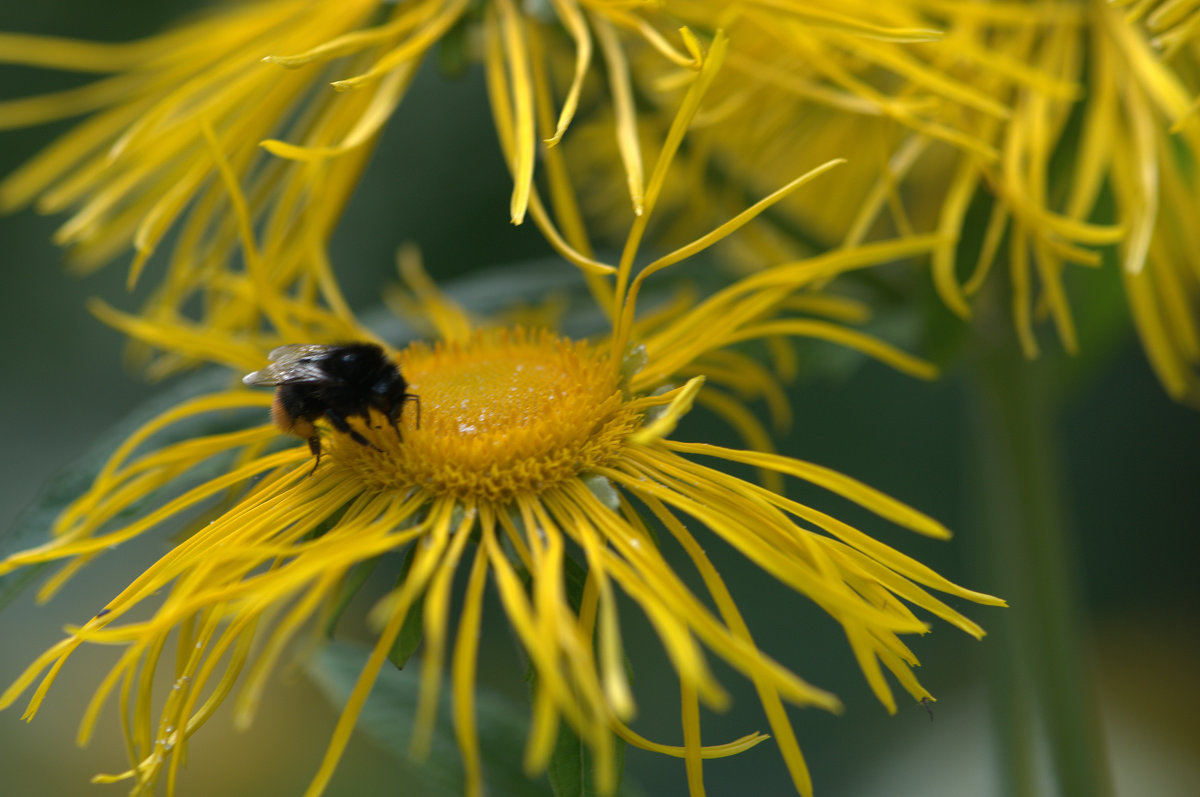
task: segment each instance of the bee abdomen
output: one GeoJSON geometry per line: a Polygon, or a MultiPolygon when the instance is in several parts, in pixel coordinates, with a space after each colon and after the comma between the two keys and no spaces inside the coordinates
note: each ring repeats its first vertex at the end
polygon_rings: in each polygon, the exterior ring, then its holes
{"type": "Polygon", "coordinates": [[[285,433],[292,434],[307,440],[316,436],[316,429],[312,422],[308,419],[298,416],[289,410],[287,401],[281,392],[277,392],[275,399],[271,406],[271,417],[276,427],[285,433]]]}

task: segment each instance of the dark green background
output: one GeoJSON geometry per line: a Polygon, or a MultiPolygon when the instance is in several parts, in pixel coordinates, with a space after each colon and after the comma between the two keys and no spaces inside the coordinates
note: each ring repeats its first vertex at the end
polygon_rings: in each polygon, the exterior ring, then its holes
{"type": "MultiPolygon", "coordinates": [[[[1102,364],[1063,405],[1056,432],[1063,449],[1067,508],[1087,603],[1090,638],[1119,785],[1138,795],[1183,794],[1200,779],[1200,702],[1193,678],[1200,660],[1195,536],[1200,527],[1200,416],[1167,400],[1127,330],[1102,364]]],[[[974,642],[940,623],[932,636],[911,641],[924,665],[918,675],[939,698],[934,720],[901,696],[901,713],[890,718],[871,697],[833,623],[712,541],[708,542],[763,647],[806,678],[841,695],[848,709],[840,719],[807,710],[793,715],[821,797],[841,795],[997,794],[987,759],[991,727],[982,676],[995,641],[974,642]]],[[[428,268],[442,282],[487,266],[542,255],[546,249],[531,226],[514,230],[507,221],[508,178],[500,162],[478,74],[451,83],[427,69],[393,122],[334,242],[334,259],[354,307],[368,310],[392,274],[395,246],[410,239],[420,245],[428,268]]],[[[83,311],[84,298],[98,294],[123,309],[137,306],[122,288],[125,260],[83,281],[62,273],[62,254],[48,241],[57,221],[26,211],[0,219],[0,323],[5,341],[0,523],[9,525],[49,475],[78,457],[95,437],[153,390],[121,367],[121,339],[83,311]]],[[[958,373],[930,386],[870,365],[844,378],[824,378],[793,390],[797,421],[783,450],[855,476],[941,519],[957,533],[950,544],[921,540],[876,523],[865,528],[959,581],[987,590],[968,568],[980,545],[973,526],[968,394],[958,373]]],[[[249,733],[237,734],[223,711],[194,740],[180,794],[292,795],[301,793],[319,760],[336,715],[300,677],[277,680],[249,733]]],[[[105,713],[98,738],[83,752],[73,747],[74,730],[83,705],[111,661],[111,651],[84,651],[60,678],[38,720],[26,728],[14,708],[0,715],[0,795],[125,794],[124,786],[88,786],[88,777],[124,762],[114,709],[105,713]]],[[[0,684],[7,684],[70,623],[90,615],[163,549],[158,538],[113,553],[85,572],[54,603],[37,609],[28,597],[0,613],[0,684]]],[[[152,31],[188,4],[133,2],[107,4],[60,0],[39,6],[0,4],[0,29],[115,39],[152,31]]],[[[651,632],[629,612],[625,623],[636,668],[640,731],[679,744],[675,686],[651,632]]],[[[709,795],[791,793],[777,752],[770,740],[742,757],[706,764],[709,795]]],[[[328,795],[403,795],[387,756],[364,739],[347,753],[328,795]]],[[[731,714],[705,717],[705,741],[722,741],[766,726],[751,688],[718,666],[737,703],[731,714]]],[[[499,611],[491,607],[480,680],[520,697],[520,679],[499,611]]],[[[628,770],[647,795],[685,794],[682,763],[631,753],[628,770]]],[[[3,67],[0,96],[24,96],[75,84],[76,77],[3,67]]],[[[0,134],[0,173],[7,173],[61,127],[0,134]]],[[[683,439],[707,439],[726,434],[697,412],[679,431],[683,439]]],[[[987,627],[1000,610],[961,606],[987,627]]],[[[819,505],[838,513],[844,507],[832,500],[819,505]]]]}

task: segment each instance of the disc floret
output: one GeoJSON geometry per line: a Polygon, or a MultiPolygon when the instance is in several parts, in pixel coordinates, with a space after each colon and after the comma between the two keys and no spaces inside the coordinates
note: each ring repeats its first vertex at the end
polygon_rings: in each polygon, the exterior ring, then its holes
{"type": "Polygon", "coordinates": [[[398,362],[414,393],[420,397],[421,416],[406,410],[400,437],[385,426],[368,431],[374,447],[358,445],[341,434],[330,440],[333,466],[352,469],[365,483],[384,488],[405,490],[415,487],[436,495],[503,502],[521,494],[537,493],[586,470],[608,463],[618,454],[624,438],[639,425],[639,413],[626,405],[617,370],[608,359],[606,347],[565,339],[552,333],[509,329],[476,333],[462,343],[414,344],[399,353],[398,362]]]}

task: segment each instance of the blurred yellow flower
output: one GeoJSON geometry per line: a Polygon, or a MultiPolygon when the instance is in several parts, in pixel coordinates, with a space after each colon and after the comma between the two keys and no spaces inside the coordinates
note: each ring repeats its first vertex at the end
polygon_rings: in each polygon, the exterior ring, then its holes
{"type": "MultiPolygon", "coordinates": [[[[769,450],[770,436],[745,405],[711,384],[770,399],[779,390],[773,377],[735,344],[808,336],[851,346],[915,376],[932,377],[933,367],[831,320],[845,315],[850,304],[808,292],[839,273],[927,253],[939,244],[935,236],[908,236],[764,269],[694,302],[675,303],[638,316],[637,301],[645,280],[723,238],[835,164],[816,169],[689,245],[635,270],[640,241],[671,162],[721,61],[726,42],[718,34],[668,133],[622,255],[600,300],[613,322],[610,336],[576,341],[551,331],[479,326],[411,267],[410,283],[440,339],[433,345],[414,343],[393,354],[421,408],[405,409],[395,430],[380,414],[351,420],[366,445],[334,427],[320,429],[326,453],[315,470],[305,445],[277,447],[278,430],[269,423],[155,447],[154,435],[184,421],[237,408],[267,408],[271,395],[241,387],[187,401],[145,424],[118,449],[87,491],[58,520],[53,541],[0,562],[0,574],[40,562],[66,563],[40,594],[45,599],[92,557],[234,490],[230,504],[39,659],[0,698],[7,707],[41,677],[26,715],[32,717],[69,656],[83,644],[119,645],[124,652],[99,687],[82,723],[81,740],[92,735],[101,705],[117,689],[127,722],[131,769],[101,780],[133,779],[136,793],[148,793],[164,778],[171,793],[188,739],[244,678],[235,703],[240,722],[250,721],[265,682],[296,632],[334,614],[352,568],[389,552],[410,551],[411,563],[396,588],[374,606],[379,634],[308,793],[325,789],[373,684],[411,613],[422,617],[422,687],[416,719],[416,753],[426,752],[444,667],[448,663],[454,726],[471,795],[484,791],[474,701],[482,597],[489,579],[535,673],[525,768],[533,776],[545,769],[562,722],[595,754],[598,792],[610,794],[616,785],[615,740],[685,759],[691,794],[703,794],[701,759],[736,753],[764,739],[756,733],[725,745],[703,746],[698,703],[720,708],[730,699],[707,666],[704,648],[752,681],[799,794],[812,794],[811,782],[784,704],[839,709],[838,698],[805,682],[760,649],[692,526],[720,538],[776,580],[810,599],[839,623],[872,690],[890,711],[896,706],[885,668],[915,700],[930,697],[911,672],[916,660],[899,635],[929,630],[910,604],[979,637],[983,630],[932,594],[932,590],[994,606],[1001,600],[956,586],[912,559],[822,511],[702,462],[734,463],[816,484],[916,533],[947,538],[942,524],[849,477],[769,450]],[[644,612],[680,680],[682,748],[650,742],[629,728],[636,702],[626,673],[617,592],[644,612]],[[748,437],[757,451],[675,440],[676,423],[702,401],[748,437]],[[231,468],[130,521],[126,511],[203,461],[231,454],[231,468]],[[676,542],[699,574],[707,595],[696,595],[664,558],[656,528],[676,542]],[[582,560],[587,577],[575,605],[565,582],[569,558],[582,560]],[[460,567],[469,572],[456,624],[448,611],[451,588],[460,567]],[[152,712],[153,687],[167,669],[173,686],[156,720],[152,712]],[[159,662],[172,636],[179,639],[173,667],[159,662]],[[146,617],[147,601],[164,595],[146,617]]],[[[202,330],[187,322],[144,319],[101,308],[98,312],[131,335],[163,349],[228,365],[237,373],[262,368],[265,349],[290,340],[282,329],[255,339],[202,330]]],[[[370,331],[307,296],[274,296],[269,314],[318,341],[373,338],[370,331]]]]}
{"type": "MultiPolygon", "coordinates": [[[[146,316],[167,321],[190,310],[216,329],[252,331],[262,318],[252,295],[262,291],[317,293],[330,305],[341,303],[321,243],[331,235],[387,120],[396,114],[417,71],[434,47],[461,63],[479,60],[485,69],[495,124],[514,180],[509,211],[514,224],[529,216],[560,254],[579,265],[598,271],[571,183],[584,179],[565,168],[564,137],[576,116],[605,117],[605,174],[620,176],[624,212],[644,210],[646,178],[638,126],[649,105],[671,106],[696,76],[711,32],[745,15],[801,31],[825,48],[875,53],[881,64],[903,63],[908,44],[936,37],[909,3],[846,2],[833,9],[812,3],[765,0],[742,4],[672,0],[651,3],[616,0],[552,0],[545,2],[438,0],[396,3],[379,0],[262,0],[221,5],[162,35],[126,44],[96,44],[30,35],[0,34],[0,62],[113,75],[62,93],[0,103],[0,130],[92,113],[0,184],[0,212],[35,203],[39,211],[71,213],[56,235],[80,270],[95,268],[132,246],[135,252],[128,279],[134,283],[173,229],[178,233],[157,290],[144,309],[146,316]],[[241,228],[224,183],[231,179],[244,186],[261,250],[236,257],[241,228]]],[[[730,60],[733,83],[752,75],[773,80],[749,54],[757,44],[749,41],[730,60]]],[[[705,114],[757,120],[764,111],[753,97],[720,103],[705,114]]],[[[154,365],[158,374],[179,365],[170,358],[154,365]]],[[[819,157],[795,174],[840,154],[819,157]]]]}
{"type": "Polygon", "coordinates": [[[173,227],[180,232],[160,287],[146,313],[165,320],[199,298],[208,323],[231,330],[251,329],[260,320],[246,296],[248,280],[254,289],[320,291],[330,303],[338,301],[321,248],[337,222],[385,123],[396,111],[416,73],[433,47],[461,48],[461,59],[482,59],[492,87],[504,90],[506,107],[496,110],[500,136],[511,142],[512,222],[520,224],[528,212],[555,240],[559,237],[537,196],[532,175],[539,146],[551,171],[561,170],[554,148],[575,115],[585,78],[599,69],[609,87],[632,202],[640,208],[645,181],[639,152],[630,147],[635,112],[625,48],[630,40],[645,41],[663,58],[695,75],[700,65],[700,42],[655,4],[561,0],[525,7],[513,1],[424,0],[402,3],[368,0],[263,0],[222,5],[165,34],[129,44],[99,44],[28,35],[0,34],[0,62],[114,75],[58,94],[0,103],[0,129],[27,126],[87,113],[94,113],[0,183],[0,210],[10,211],[35,201],[40,212],[72,212],[55,239],[70,247],[77,268],[93,269],[132,245],[136,252],[128,277],[132,284],[173,227]],[[239,268],[234,260],[240,231],[219,173],[225,171],[247,187],[251,222],[260,233],[263,251],[239,268]],[[557,37],[575,50],[562,95],[552,93],[545,39],[557,37]],[[545,145],[534,130],[545,125],[545,145]]]}
{"type": "MultiPolygon", "coordinates": [[[[708,110],[698,123],[680,171],[691,175],[691,185],[677,187],[677,199],[690,205],[690,222],[673,226],[684,235],[790,171],[801,171],[832,156],[848,158],[837,193],[799,193],[775,209],[768,224],[739,240],[733,258],[749,265],[898,234],[937,232],[943,239],[931,259],[933,283],[946,306],[965,319],[995,266],[1004,267],[1018,341],[1026,357],[1038,354],[1035,320],[1050,318],[1066,351],[1080,348],[1066,282],[1072,266],[1099,267],[1104,251],[1118,251],[1126,296],[1143,345],[1166,391],[1177,400],[1200,405],[1200,274],[1194,218],[1200,213],[1198,83],[1197,12],[1189,2],[1033,2],[873,3],[896,29],[940,31],[919,41],[836,34],[789,14],[800,4],[761,1],[736,4],[723,21],[732,42],[728,68],[714,84],[708,110]]],[[[654,80],[654,67],[638,62],[636,74],[654,80]]]]}

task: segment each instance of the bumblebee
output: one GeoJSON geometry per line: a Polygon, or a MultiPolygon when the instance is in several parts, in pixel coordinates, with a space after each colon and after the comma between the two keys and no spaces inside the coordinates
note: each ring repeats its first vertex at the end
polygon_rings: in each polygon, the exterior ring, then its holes
{"type": "Polygon", "coordinates": [[[274,423],[284,432],[306,439],[315,458],[314,471],[321,455],[321,442],[314,422],[322,417],[359,444],[378,449],[347,422],[356,416],[369,421],[369,409],[375,409],[386,417],[399,436],[399,423],[404,404],[410,400],[416,403],[418,426],[420,415],[419,396],[408,392],[408,384],[395,363],[380,346],[367,342],[330,345],[297,344],[278,347],[269,353],[270,366],[243,376],[243,384],[276,386],[277,390],[271,413],[274,423]]]}

